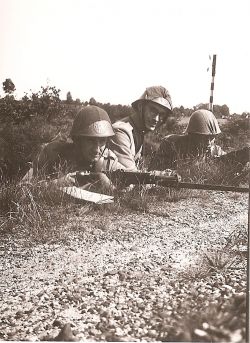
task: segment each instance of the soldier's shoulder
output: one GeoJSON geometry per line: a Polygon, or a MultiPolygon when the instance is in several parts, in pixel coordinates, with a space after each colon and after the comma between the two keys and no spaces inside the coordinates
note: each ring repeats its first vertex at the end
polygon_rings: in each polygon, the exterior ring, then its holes
{"type": "Polygon", "coordinates": [[[123,120],[119,120],[113,123],[112,125],[115,130],[116,130],[132,131],[133,127],[129,121],[128,122],[128,117],[124,118],[123,120]]]}

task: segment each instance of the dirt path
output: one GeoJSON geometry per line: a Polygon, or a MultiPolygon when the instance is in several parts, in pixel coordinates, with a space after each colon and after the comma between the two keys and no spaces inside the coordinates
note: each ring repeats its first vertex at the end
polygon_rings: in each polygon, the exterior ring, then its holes
{"type": "MultiPolygon", "coordinates": [[[[1,274],[0,278],[1,290],[2,323],[0,327],[0,338],[6,340],[41,340],[45,337],[55,337],[63,323],[70,322],[80,340],[107,340],[110,335],[136,340],[158,340],[158,312],[164,308],[169,318],[168,326],[186,309],[187,313],[196,305],[192,303],[192,292],[197,291],[194,280],[178,284],[178,273],[198,266],[204,253],[210,249],[222,249],[225,241],[233,231],[247,228],[248,196],[212,192],[204,197],[178,201],[177,203],[154,202],[153,197],[146,214],[136,211],[112,214],[108,211],[72,216],[64,230],[68,236],[67,244],[42,245],[30,248],[26,248],[12,237],[3,240],[1,247],[1,274]]],[[[233,279],[235,292],[239,291],[246,279],[240,270],[233,273],[233,279]]],[[[171,330],[165,331],[165,335],[170,334],[171,330]]]]}

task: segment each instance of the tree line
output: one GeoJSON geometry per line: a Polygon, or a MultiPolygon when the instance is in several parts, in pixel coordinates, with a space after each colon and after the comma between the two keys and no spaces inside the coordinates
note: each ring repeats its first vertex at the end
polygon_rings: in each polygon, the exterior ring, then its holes
{"type": "MultiPolygon", "coordinates": [[[[60,99],[60,90],[54,86],[48,86],[43,87],[37,92],[26,93],[20,100],[17,100],[14,95],[16,88],[12,80],[9,78],[3,82],[3,90],[5,94],[3,97],[0,97],[0,118],[1,122],[12,121],[17,122],[24,122],[36,116],[41,116],[48,122],[62,115],[73,113],[81,106],[85,106],[89,104],[100,106],[107,111],[112,121],[114,121],[132,114],[133,110],[131,106],[123,105],[120,104],[116,105],[108,103],[101,103],[97,101],[92,97],[87,101],[82,101],[77,97],[74,101],[70,91],[67,92],[65,101],[60,99]]],[[[174,117],[179,118],[185,116],[190,116],[193,111],[199,109],[208,109],[208,103],[202,103],[190,108],[186,108],[182,106],[174,108],[174,117]]],[[[230,115],[229,107],[225,104],[223,105],[213,105],[213,112],[217,118],[228,118],[230,115]]],[[[240,115],[249,116],[250,113],[245,112],[240,115]]]]}

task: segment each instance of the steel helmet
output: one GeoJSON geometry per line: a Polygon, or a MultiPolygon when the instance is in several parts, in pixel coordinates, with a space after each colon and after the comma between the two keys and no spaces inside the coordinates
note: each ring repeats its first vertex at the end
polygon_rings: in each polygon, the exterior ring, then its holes
{"type": "Polygon", "coordinates": [[[216,118],[212,112],[204,109],[200,109],[192,113],[187,128],[186,127],[185,133],[193,133],[207,135],[216,135],[220,133],[221,133],[218,122],[216,118]]]}
{"type": "Polygon", "coordinates": [[[114,133],[110,119],[106,111],[94,105],[90,105],[83,108],[79,111],[74,120],[70,135],[72,138],[81,136],[92,137],[107,137],[114,136],[114,133]]]}
{"type": "Polygon", "coordinates": [[[173,109],[171,97],[167,89],[161,86],[154,86],[152,87],[147,87],[145,91],[140,98],[132,103],[132,107],[136,110],[138,110],[138,104],[150,101],[148,102],[153,102],[158,104],[163,107],[168,111],[166,112],[172,113],[173,109]]]}

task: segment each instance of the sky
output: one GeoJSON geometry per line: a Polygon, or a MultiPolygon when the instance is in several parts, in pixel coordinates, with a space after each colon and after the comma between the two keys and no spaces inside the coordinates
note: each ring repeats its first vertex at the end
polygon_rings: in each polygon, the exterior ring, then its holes
{"type": "Polygon", "coordinates": [[[92,96],[99,102],[105,103],[129,105],[143,93],[147,86],[162,85],[169,90],[174,106],[192,107],[200,103],[209,103],[211,80],[211,61],[208,57],[216,54],[217,58],[214,91],[214,104],[228,105],[231,113],[250,112],[250,62],[249,26],[250,0],[0,0],[0,80],[1,86],[0,95],[3,96],[2,83],[6,78],[11,78],[16,87],[16,97],[20,98],[24,93],[37,92],[43,86],[50,85],[60,89],[60,99],[66,99],[67,91],[71,92],[73,99],[78,98],[82,101],[88,101],[92,96]]]}

